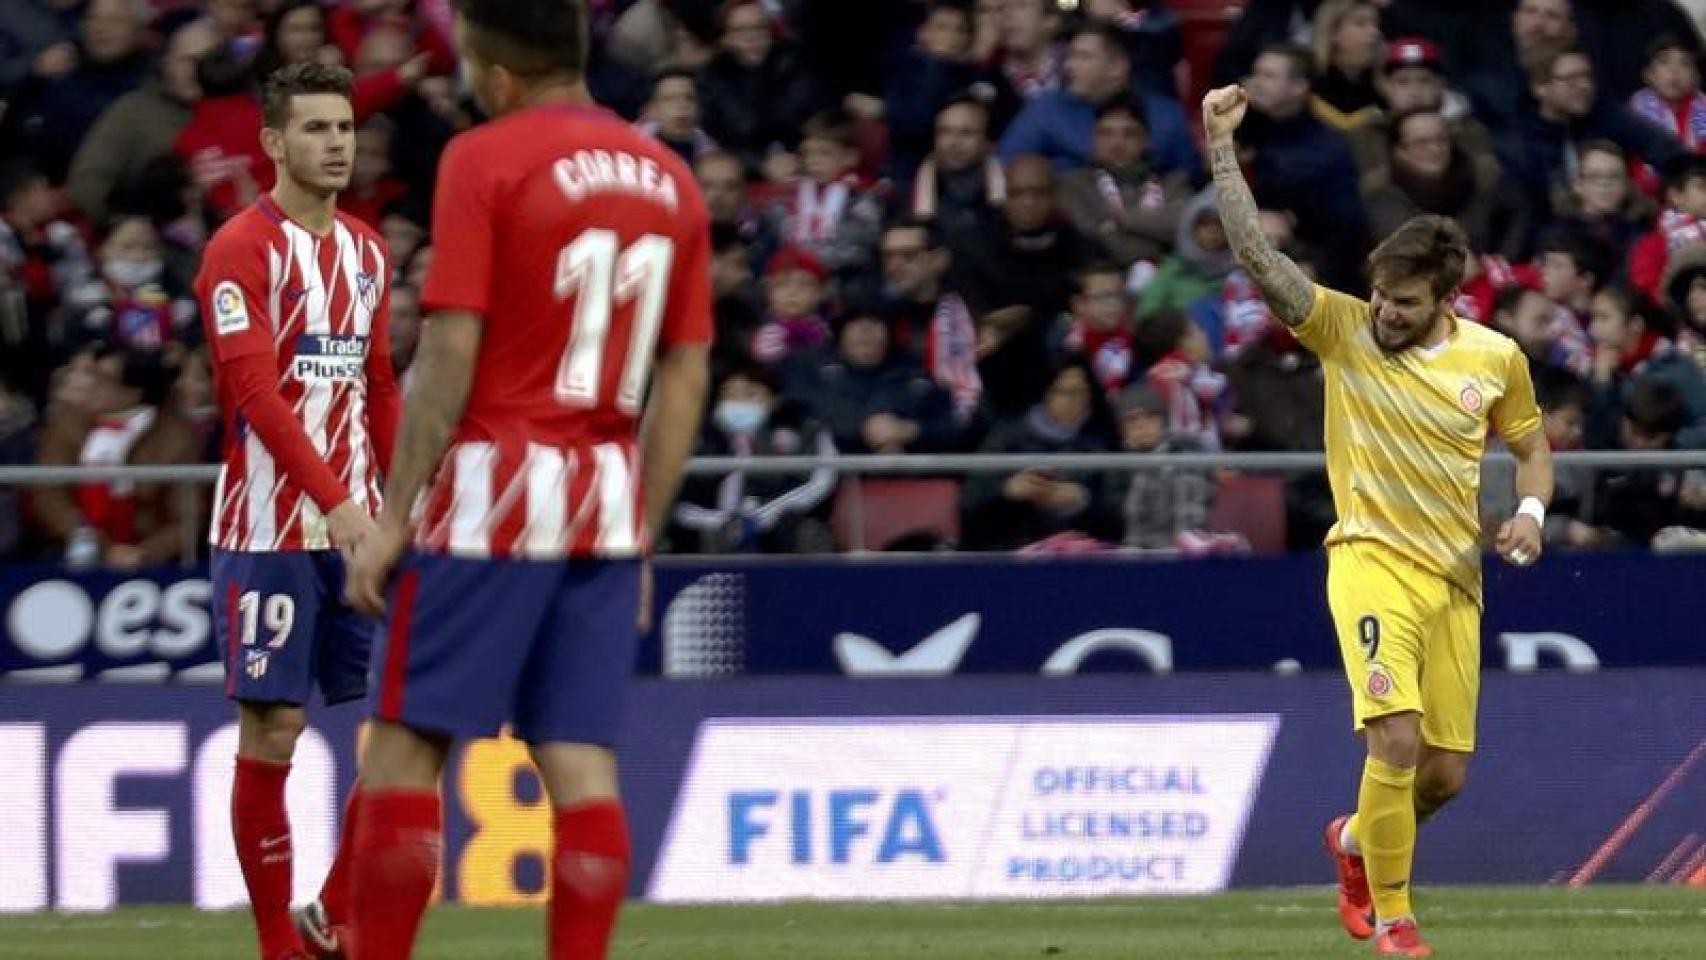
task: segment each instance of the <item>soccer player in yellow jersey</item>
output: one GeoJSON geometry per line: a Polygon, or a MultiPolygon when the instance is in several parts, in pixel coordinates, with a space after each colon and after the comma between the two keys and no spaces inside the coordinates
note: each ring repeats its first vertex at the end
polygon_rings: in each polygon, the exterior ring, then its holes
{"type": "Polygon", "coordinates": [[[1338,522],[1328,534],[1328,599],[1352,693],[1355,727],[1365,735],[1367,751],[1355,813],[1330,823],[1325,840],[1339,867],[1339,917],[1353,938],[1374,938],[1378,955],[1431,957],[1410,909],[1410,876],[1418,825],[1461,790],[1474,744],[1480,654],[1481,542],[1477,505],[1481,461],[1489,427],[1497,431],[1518,460],[1516,486],[1521,505],[1495,536],[1497,553],[1517,567],[1532,564],[1540,557],[1545,507],[1554,489],[1552,464],[1525,357],[1516,343],[1491,329],[1453,316],[1449,308],[1469,254],[1462,230],[1447,218],[1421,215],[1397,229],[1368,258],[1373,294],[1369,303],[1316,285],[1264,238],[1253,196],[1240,171],[1233,136],[1248,107],[1245,90],[1234,85],[1210,92],[1202,105],[1222,223],[1239,260],[1258,282],[1275,314],[1321,359],[1326,373],[1326,455],[1338,522]]]}

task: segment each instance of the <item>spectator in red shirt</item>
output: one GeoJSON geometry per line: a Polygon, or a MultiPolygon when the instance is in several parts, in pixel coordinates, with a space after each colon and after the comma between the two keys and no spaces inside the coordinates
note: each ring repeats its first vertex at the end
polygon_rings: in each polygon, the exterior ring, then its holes
{"type": "MultiPolygon", "coordinates": [[[[358,122],[375,113],[391,109],[401,102],[426,77],[431,53],[414,51],[415,41],[406,29],[388,27],[370,32],[367,36],[382,35],[369,49],[365,38],[358,46],[355,70],[357,77],[351,103],[358,122]]],[[[254,75],[261,80],[283,66],[312,59],[341,64],[345,57],[340,48],[328,42],[326,13],[316,0],[285,0],[267,18],[262,44],[255,61],[254,75]]]]}
{"type": "Polygon", "coordinates": [[[387,27],[400,30],[412,39],[414,45],[430,56],[429,69],[435,73],[453,73],[457,65],[457,58],[450,40],[440,31],[431,18],[418,18],[412,13],[412,0],[351,0],[331,11],[327,32],[347,63],[359,63],[361,46],[365,38],[376,29],[387,27]]]}
{"type": "Polygon", "coordinates": [[[262,126],[261,106],[254,96],[249,65],[228,50],[217,50],[202,59],[197,68],[197,82],[204,95],[195,108],[190,122],[174,144],[174,152],[187,164],[203,196],[206,212],[216,222],[221,222],[253,202],[260,193],[271,188],[274,178],[273,165],[263,152],[256,130],[262,126]]]}

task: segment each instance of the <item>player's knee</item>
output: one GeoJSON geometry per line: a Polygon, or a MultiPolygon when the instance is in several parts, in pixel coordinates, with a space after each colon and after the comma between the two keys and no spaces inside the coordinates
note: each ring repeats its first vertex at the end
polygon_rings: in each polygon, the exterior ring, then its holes
{"type": "Polygon", "coordinates": [[[1389,765],[1401,768],[1415,768],[1419,761],[1422,743],[1417,714],[1405,713],[1383,717],[1368,721],[1366,726],[1369,754],[1377,759],[1389,765]]]}
{"type": "Polygon", "coordinates": [[[278,763],[288,762],[293,755],[295,745],[306,726],[306,712],[299,707],[282,704],[273,704],[263,707],[245,707],[239,729],[239,753],[278,763]]]}
{"type": "Polygon", "coordinates": [[[1436,811],[1454,799],[1462,790],[1466,782],[1467,772],[1465,767],[1453,765],[1424,768],[1415,785],[1418,808],[1431,812],[1436,811]]]}

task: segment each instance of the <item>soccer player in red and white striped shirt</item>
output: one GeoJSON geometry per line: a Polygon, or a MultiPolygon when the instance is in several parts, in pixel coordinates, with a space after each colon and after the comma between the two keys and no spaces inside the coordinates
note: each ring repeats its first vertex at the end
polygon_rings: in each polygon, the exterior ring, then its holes
{"type": "Polygon", "coordinates": [[[555,813],[548,939],[553,960],[602,959],[630,874],[629,844],[612,751],[636,651],[648,530],[662,529],[695,437],[705,395],[711,330],[708,214],[689,169],[671,150],[591,103],[584,76],[588,20],[581,0],[458,0],[458,46],[469,82],[492,122],[453,139],[440,163],[432,231],[439,245],[423,294],[424,324],[379,531],[361,545],[350,571],[351,597],[361,609],[378,611],[386,575],[409,543],[375,650],[377,709],[363,765],[351,942],[358,960],[405,960],[434,885],[442,838],[439,778],[451,739],[494,735],[506,723],[528,744],[555,813]]]}
{"type": "MultiPolygon", "coordinates": [[[[351,180],[355,143],[348,71],[311,63],[285,67],[266,82],[262,144],[277,166],[274,190],[225,224],[210,241],[197,282],[225,430],[225,447],[210,531],[216,633],[227,657],[227,694],[239,704],[239,739],[232,802],[233,834],[265,960],[325,955],[337,951],[334,924],[348,915],[349,843],[342,843],[320,898],[292,921],[289,903],[292,885],[291,832],[285,809],[285,782],[313,687],[329,705],[363,696],[373,625],[344,602],[344,556],[372,532],[380,500],[379,475],[389,467],[400,404],[389,349],[389,262],[384,241],[364,223],[335,212],[336,194],[351,180]]],[[[358,788],[344,817],[347,837],[359,808],[358,788]]]]}

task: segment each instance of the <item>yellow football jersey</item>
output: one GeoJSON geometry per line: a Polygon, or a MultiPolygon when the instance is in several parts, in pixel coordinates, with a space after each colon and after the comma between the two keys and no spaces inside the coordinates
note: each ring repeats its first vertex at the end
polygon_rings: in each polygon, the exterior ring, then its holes
{"type": "Polygon", "coordinates": [[[1337,519],[1325,542],[1374,541],[1385,545],[1425,569],[1444,576],[1480,600],[1482,546],[1477,506],[1481,466],[1489,424],[1509,443],[1521,439],[1542,427],[1526,357],[1512,339],[1477,323],[1453,318],[1449,338],[1432,349],[1413,348],[1391,356],[1375,343],[1370,303],[1317,285],[1311,314],[1293,330],[1303,344],[1320,356],[1326,373],[1325,448],[1337,519]]]}

